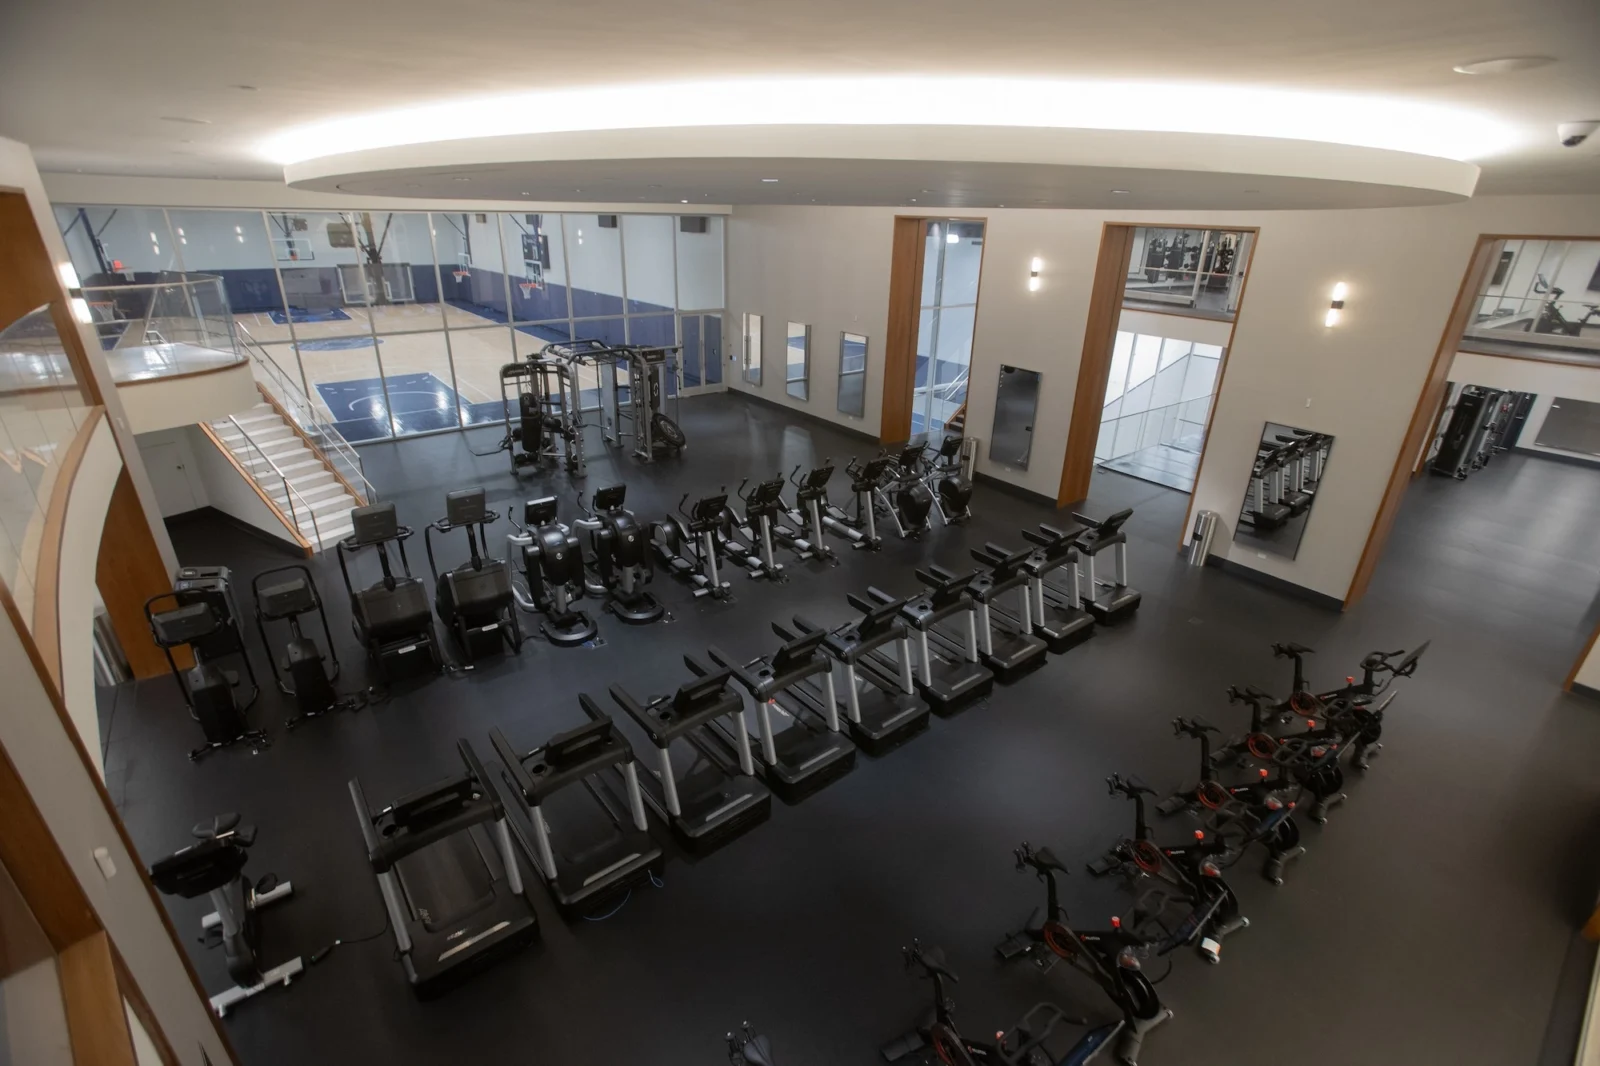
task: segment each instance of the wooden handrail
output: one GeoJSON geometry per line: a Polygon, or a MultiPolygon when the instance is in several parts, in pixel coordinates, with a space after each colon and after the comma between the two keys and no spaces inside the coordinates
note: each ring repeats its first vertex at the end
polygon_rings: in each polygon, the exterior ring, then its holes
{"type": "Polygon", "coordinates": [[[259,381],[255,382],[258,391],[291,430],[323,464],[336,480],[338,480],[358,503],[365,505],[371,502],[364,493],[356,489],[343,475],[336,464],[329,459],[325,451],[305,433],[298,423],[259,381]]]}
{"type": "Polygon", "coordinates": [[[73,485],[89,445],[105,414],[104,407],[91,407],[63,456],[47,500],[44,525],[34,574],[33,633],[50,679],[58,691],[62,690],[61,638],[59,628],[59,603],[61,558],[66,521],[73,485]]]}

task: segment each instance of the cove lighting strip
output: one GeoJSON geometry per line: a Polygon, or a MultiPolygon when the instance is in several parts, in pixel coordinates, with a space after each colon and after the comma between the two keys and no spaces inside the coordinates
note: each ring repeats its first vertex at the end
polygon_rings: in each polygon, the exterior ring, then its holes
{"type": "Polygon", "coordinates": [[[265,158],[281,164],[370,149],[496,136],[652,128],[796,125],[974,126],[1117,130],[1251,136],[1311,141],[1390,150],[1468,161],[1504,152],[1522,140],[1512,126],[1481,112],[1387,96],[1327,93],[1211,84],[967,77],[883,76],[782,78],[622,85],[451,100],[318,122],[282,131],[259,146],[265,158]]]}

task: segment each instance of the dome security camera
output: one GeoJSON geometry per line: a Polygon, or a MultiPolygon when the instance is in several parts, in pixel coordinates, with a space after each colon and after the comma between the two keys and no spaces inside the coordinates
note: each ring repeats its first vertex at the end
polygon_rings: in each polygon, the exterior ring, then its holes
{"type": "Polygon", "coordinates": [[[1586,141],[1590,135],[1600,129],[1600,120],[1583,121],[1560,123],[1557,128],[1558,140],[1563,147],[1570,148],[1577,147],[1586,141]]]}

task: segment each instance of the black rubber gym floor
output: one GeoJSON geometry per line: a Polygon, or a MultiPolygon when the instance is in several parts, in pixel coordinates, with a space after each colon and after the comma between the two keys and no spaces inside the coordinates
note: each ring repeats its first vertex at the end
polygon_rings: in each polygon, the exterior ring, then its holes
{"type": "MultiPolygon", "coordinates": [[[[865,1065],[926,1006],[927,988],[901,971],[899,948],[914,936],[947,949],[963,1026],[977,1034],[1009,1025],[1041,998],[1093,1019],[1111,1015],[1096,989],[1072,974],[1000,969],[992,948],[1042,901],[1042,886],[1013,870],[1010,850],[1021,840],[1051,847],[1075,868],[1064,889],[1069,911],[1095,926],[1127,902],[1079,866],[1130,826],[1131,813],[1103,784],[1111,771],[1133,772],[1159,788],[1187,782],[1195,753],[1168,726],[1175,714],[1200,714],[1231,731],[1244,720],[1221,696],[1229,683],[1287,689],[1289,674],[1267,645],[1289,639],[1315,646],[1314,680],[1331,682],[1351,671],[1365,651],[1434,644],[1388,717],[1384,751],[1326,827],[1306,826],[1308,850],[1280,889],[1258,880],[1253,856],[1230,875],[1253,925],[1229,939],[1219,968],[1182,953],[1160,989],[1177,1016],[1147,1040],[1142,1062],[1190,1066],[1570,1063],[1593,951],[1574,936],[1595,901],[1600,707],[1558,689],[1597,612],[1600,472],[1508,455],[1465,483],[1430,479],[1414,484],[1370,597],[1343,616],[1215,570],[1186,568],[1176,550],[1186,496],[1132,479],[1098,472],[1087,509],[1098,516],[1131,504],[1131,575],[1145,597],[1138,615],[881,759],[862,758],[853,773],[712,856],[691,864],[670,848],[663,889],[641,889],[609,920],[566,925],[530,878],[544,942],[433,1003],[413,1000],[387,937],[341,947],[296,984],[244,1003],[226,1023],[246,1066],[284,1062],[698,1064],[726,1061],[720,1035],[746,1018],[770,1035],[783,1066],[865,1065]]],[[[531,640],[521,656],[410,689],[379,706],[282,731],[287,703],[269,690],[253,713],[275,738],[269,752],[226,751],[191,766],[184,755],[199,738],[169,678],[128,687],[109,710],[107,783],[146,862],[186,843],[190,824],[220,811],[238,811],[261,829],[250,870],[293,880],[295,896],[263,913],[266,963],[378,932],[385,920],[344,785],[356,773],[379,804],[455,770],[454,739],[467,736],[485,752],[491,724],[523,746],[575,721],[575,694],[620,680],[639,693],[667,692],[687,677],[679,656],[713,642],[747,656],[772,649],[768,623],[801,611],[830,624],[850,617],[844,594],[872,584],[909,593],[918,561],[967,566],[967,548],[1052,518],[1052,510],[980,486],[972,524],[870,555],[846,552],[836,570],[793,565],[791,583],[773,587],[734,575],[736,604],[700,604],[665,574],[655,584],[677,619],[668,626],[628,630],[603,617],[604,648],[564,650],[531,640]]],[[[684,494],[874,446],[732,395],[684,401],[691,448],[681,460],[644,467],[599,453],[590,464],[589,489],[623,478],[639,517],[652,519],[684,494]]],[[[499,509],[540,489],[514,483],[503,457],[473,458],[496,438],[486,430],[363,448],[369,476],[415,527],[441,515],[447,489],[482,483],[499,509]]],[[[174,523],[183,562],[229,564],[241,580],[291,558],[215,518],[174,523]]],[[[315,561],[345,665],[343,690],[365,683],[334,558],[315,561]]],[[[226,987],[223,959],[188,941],[209,991],[226,987]]],[[[182,932],[197,932],[204,902],[167,901],[182,932]]],[[[445,540],[444,559],[462,558],[460,537],[445,540]]]]}

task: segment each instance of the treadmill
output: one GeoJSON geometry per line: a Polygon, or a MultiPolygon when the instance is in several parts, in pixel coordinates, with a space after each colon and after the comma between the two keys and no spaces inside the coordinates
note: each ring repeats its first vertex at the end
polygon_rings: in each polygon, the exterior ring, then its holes
{"type": "MultiPolygon", "coordinates": [[[[610,694],[644,732],[657,751],[659,769],[646,780],[642,798],[670,827],[687,850],[703,854],[723,845],[770,817],[771,793],[756,777],[739,693],[728,686],[733,672],[725,668],[681,685],[673,695],[657,697],[642,704],[619,684],[610,685],[610,694]],[[704,735],[711,721],[725,717],[731,719],[737,762],[729,768],[715,746],[720,742],[704,735]],[[673,747],[679,740],[678,749],[694,753],[682,770],[675,765],[673,747]]],[[[692,671],[698,665],[687,659],[692,671]]]]}
{"type": "Polygon", "coordinates": [[[1063,653],[1090,638],[1094,632],[1094,617],[1082,606],[1080,566],[1076,537],[1080,529],[1068,531],[1041,523],[1037,531],[1022,530],[1023,538],[1038,547],[1026,565],[1029,572],[1033,611],[1034,632],[1046,641],[1052,653],[1063,653]],[[1047,580],[1057,570],[1067,571],[1068,584],[1063,588],[1047,580]]]}
{"type": "Polygon", "coordinates": [[[1045,664],[1048,645],[1033,633],[1031,579],[1025,566],[1034,552],[1029,547],[1013,552],[989,542],[982,549],[971,549],[972,558],[990,568],[978,573],[969,587],[978,615],[977,631],[981,659],[1000,682],[1009,682],[1045,664]],[[1015,593],[1016,610],[1009,609],[1004,598],[1009,593],[1015,593]]]}
{"type": "Polygon", "coordinates": [[[633,750],[616,725],[589,695],[581,694],[578,700],[587,722],[559,733],[525,754],[517,754],[498,727],[490,729],[490,740],[501,766],[495,780],[506,802],[510,827],[521,849],[545,882],[563,915],[569,918],[590,916],[650,877],[660,866],[662,854],[648,830],[633,750]],[[601,775],[613,767],[623,776],[626,797],[619,797],[601,775]]]}
{"type": "MultiPolygon", "coordinates": [[[[768,787],[786,803],[796,803],[849,773],[856,764],[856,747],[841,733],[837,703],[832,694],[832,662],[822,649],[828,633],[818,630],[791,638],[775,623],[773,629],[785,642],[776,652],[740,664],[714,645],[707,650],[715,665],[729,671],[751,698],[742,713],[747,721],[753,714],[759,743],[755,768],[768,787]],[[821,707],[796,696],[794,689],[806,679],[820,676],[826,683],[826,694],[821,707]],[[789,722],[783,728],[774,728],[775,713],[789,722]]],[[[737,765],[741,739],[724,720],[715,721],[710,736],[724,741],[728,766],[737,765]]],[[[711,670],[690,657],[685,660],[697,674],[709,675],[711,670]]],[[[748,727],[737,732],[748,738],[748,727]]]]}
{"type": "Polygon", "coordinates": [[[378,881],[407,978],[418,998],[429,999],[539,939],[536,915],[524,893],[520,869],[512,847],[503,804],[469,743],[461,738],[457,745],[463,771],[374,812],[368,804],[358,778],[349,781],[349,791],[360,822],[370,864],[378,881]]]}
{"type": "Polygon", "coordinates": [[[977,574],[957,574],[934,565],[914,572],[925,588],[923,594],[907,601],[901,615],[916,635],[913,645],[916,686],[933,711],[947,717],[990,695],[995,675],[979,661],[976,610],[969,590],[977,574]],[[944,622],[960,617],[962,632],[953,634],[944,622]]]}
{"type": "Polygon", "coordinates": [[[1123,509],[1098,522],[1074,512],[1072,518],[1087,527],[1077,538],[1077,546],[1081,558],[1086,560],[1086,577],[1083,604],[1100,624],[1109,625],[1130,617],[1138,608],[1142,597],[1140,592],[1128,585],[1127,537],[1122,528],[1132,514],[1132,509],[1123,509]],[[1114,551],[1114,577],[1110,582],[1096,577],[1095,558],[1107,548],[1114,551]]]}
{"type": "MultiPolygon", "coordinates": [[[[794,688],[797,697],[819,708],[830,702],[837,707],[837,695],[842,681],[847,729],[856,745],[871,756],[881,755],[922,732],[928,725],[929,713],[913,682],[908,629],[899,616],[906,601],[889,598],[886,602],[868,604],[851,595],[850,602],[864,612],[860,617],[827,631],[823,646],[836,664],[824,687],[812,680],[794,688]],[[884,650],[892,644],[896,650],[891,658],[884,650]]],[[[816,633],[821,627],[800,616],[794,616],[794,629],[800,634],[816,633]]],[[[780,636],[789,637],[786,631],[779,629],[780,636]]]]}

